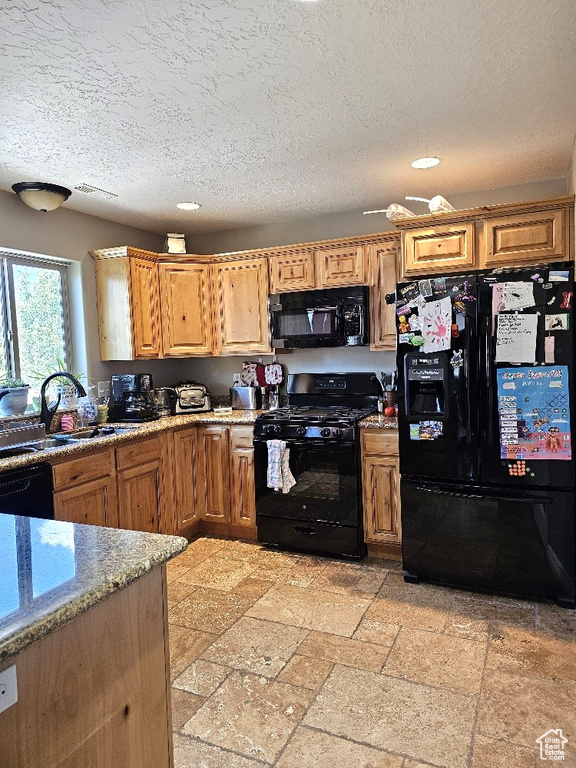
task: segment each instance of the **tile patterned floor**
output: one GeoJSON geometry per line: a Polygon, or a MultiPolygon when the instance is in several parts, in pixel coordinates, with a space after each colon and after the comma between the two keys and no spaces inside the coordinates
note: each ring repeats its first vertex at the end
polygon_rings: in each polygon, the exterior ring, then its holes
{"type": "Polygon", "coordinates": [[[560,728],[569,740],[563,766],[576,766],[576,611],[565,611],[554,606],[471,594],[432,586],[404,584],[398,562],[371,559],[359,564],[264,550],[255,544],[202,537],[168,565],[168,578],[175,768],[378,768],[535,768],[549,763],[540,759],[535,739],[552,728],[560,728]]]}

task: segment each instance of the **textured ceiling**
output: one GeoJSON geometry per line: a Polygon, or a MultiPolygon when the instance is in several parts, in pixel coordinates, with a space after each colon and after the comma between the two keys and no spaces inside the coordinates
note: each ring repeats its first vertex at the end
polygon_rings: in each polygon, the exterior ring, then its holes
{"type": "Polygon", "coordinates": [[[154,231],[207,232],[343,210],[381,207],[408,194],[458,193],[566,176],[576,128],[576,3],[572,0],[436,0],[322,0],[316,3],[283,0],[5,0],[2,12],[2,56],[0,60],[0,189],[17,181],[42,180],[73,187],[84,182],[117,194],[112,201],[74,191],[67,207],[154,231]],[[443,158],[440,166],[427,172],[410,169],[410,160],[429,153],[443,158]],[[200,201],[204,209],[194,213],[177,211],[175,204],[182,200],[200,201]]]}

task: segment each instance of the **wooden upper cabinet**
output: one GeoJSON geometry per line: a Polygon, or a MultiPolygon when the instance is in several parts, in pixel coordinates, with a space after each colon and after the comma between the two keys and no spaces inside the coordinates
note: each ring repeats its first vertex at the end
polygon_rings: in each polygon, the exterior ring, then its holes
{"type": "Polygon", "coordinates": [[[270,257],[270,291],[273,294],[290,291],[311,290],[316,286],[315,264],[312,251],[295,255],[280,255],[270,257]]]}
{"type": "Polygon", "coordinates": [[[472,221],[463,223],[405,230],[402,234],[402,253],[403,267],[402,272],[404,277],[409,277],[413,275],[450,273],[463,270],[471,270],[477,268],[477,261],[474,225],[472,221]]]}
{"type": "Polygon", "coordinates": [[[267,353],[271,352],[268,303],[268,261],[262,258],[220,263],[214,266],[216,293],[215,328],[217,354],[267,353]]]}
{"type": "Polygon", "coordinates": [[[370,246],[368,250],[368,257],[370,273],[370,321],[371,325],[370,346],[371,350],[391,350],[396,348],[396,310],[395,303],[387,304],[385,298],[386,294],[393,293],[398,281],[398,269],[400,254],[400,245],[399,238],[394,241],[370,246]]]}
{"type": "Polygon", "coordinates": [[[329,248],[315,251],[317,282],[318,287],[323,288],[357,285],[361,285],[367,282],[365,260],[364,246],[353,245],[346,247],[329,248]]]}
{"type": "Polygon", "coordinates": [[[505,216],[489,219],[484,222],[485,266],[490,267],[520,265],[530,263],[536,264],[542,261],[564,260],[570,258],[565,236],[566,224],[566,210],[551,210],[541,212],[505,216]]]}
{"type": "Polygon", "coordinates": [[[211,312],[210,268],[208,264],[183,264],[161,263],[159,267],[160,297],[162,320],[162,354],[166,357],[206,356],[213,352],[213,334],[211,312]]]}
{"type": "Polygon", "coordinates": [[[159,358],[160,353],[159,298],[158,277],[158,266],[153,262],[144,259],[132,258],[130,262],[130,277],[131,311],[133,330],[133,359],[159,358]]]}

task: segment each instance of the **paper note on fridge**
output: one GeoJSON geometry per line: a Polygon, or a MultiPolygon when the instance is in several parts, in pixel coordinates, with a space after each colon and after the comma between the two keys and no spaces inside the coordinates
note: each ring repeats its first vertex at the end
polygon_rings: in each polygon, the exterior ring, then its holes
{"type": "Polygon", "coordinates": [[[535,306],[534,293],[534,286],[533,282],[504,282],[502,289],[502,297],[503,309],[506,311],[516,311],[535,306]]]}
{"type": "Polygon", "coordinates": [[[538,316],[534,314],[527,315],[507,314],[499,314],[496,341],[496,363],[536,363],[536,351],[538,316]]]}
{"type": "Polygon", "coordinates": [[[429,302],[420,311],[419,315],[422,321],[422,334],[424,339],[423,352],[430,353],[450,349],[451,343],[452,306],[450,296],[440,300],[429,302]]]}

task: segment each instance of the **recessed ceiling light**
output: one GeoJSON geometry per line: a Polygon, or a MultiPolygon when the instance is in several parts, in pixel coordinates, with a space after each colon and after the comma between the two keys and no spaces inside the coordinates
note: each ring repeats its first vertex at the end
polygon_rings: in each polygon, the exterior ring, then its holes
{"type": "Polygon", "coordinates": [[[440,161],[439,158],[433,157],[424,157],[414,160],[411,164],[412,167],[418,169],[426,169],[431,168],[439,164],[440,161]]]}
{"type": "Polygon", "coordinates": [[[178,209],[189,210],[196,210],[202,208],[201,204],[194,202],[182,202],[177,204],[178,209]]]}

